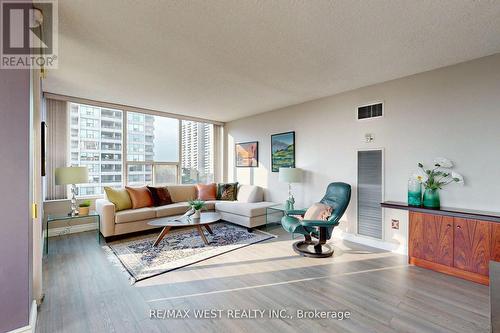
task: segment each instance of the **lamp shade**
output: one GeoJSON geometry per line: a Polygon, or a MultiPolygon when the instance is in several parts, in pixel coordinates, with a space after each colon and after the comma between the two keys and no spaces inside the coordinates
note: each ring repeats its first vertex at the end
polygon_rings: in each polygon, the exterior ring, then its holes
{"type": "Polygon", "coordinates": [[[283,182],[290,183],[299,183],[301,182],[302,174],[302,170],[297,168],[279,168],[279,180],[283,182]]]}
{"type": "Polygon", "coordinates": [[[87,183],[89,182],[88,175],[88,167],[63,167],[61,168],[55,168],[55,181],[56,185],[78,184],[87,183]]]}

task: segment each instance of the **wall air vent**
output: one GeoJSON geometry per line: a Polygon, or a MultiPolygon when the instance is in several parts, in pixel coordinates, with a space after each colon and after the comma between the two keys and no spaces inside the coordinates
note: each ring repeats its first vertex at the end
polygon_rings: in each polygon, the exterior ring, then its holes
{"type": "Polygon", "coordinates": [[[378,103],[360,106],[358,108],[357,115],[357,119],[360,120],[375,118],[382,117],[383,115],[383,103],[378,103]]]}

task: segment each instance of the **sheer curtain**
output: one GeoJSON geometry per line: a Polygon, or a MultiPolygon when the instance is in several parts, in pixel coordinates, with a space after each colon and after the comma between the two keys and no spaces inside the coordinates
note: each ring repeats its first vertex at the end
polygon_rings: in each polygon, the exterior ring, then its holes
{"type": "Polygon", "coordinates": [[[214,155],[213,153],[214,159],[214,182],[222,182],[223,178],[222,171],[223,163],[222,158],[223,158],[222,154],[223,140],[223,126],[214,124],[214,155]]]}
{"type": "Polygon", "coordinates": [[[46,164],[47,170],[46,177],[46,200],[65,199],[67,198],[67,190],[66,186],[56,186],[54,172],[56,168],[67,166],[68,144],[68,102],[59,100],[47,99],[45,100],[46,108],[47,127],[46,146],[46,164]]]}

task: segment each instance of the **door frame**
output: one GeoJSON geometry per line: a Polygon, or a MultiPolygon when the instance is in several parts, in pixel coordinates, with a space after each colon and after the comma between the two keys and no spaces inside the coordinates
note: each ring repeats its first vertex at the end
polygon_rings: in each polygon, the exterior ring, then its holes
{"type": "Polygon", "coordinates": [[[372,148],[358,148],[356,151],[356,206],[356,221],[355,234],[356,236],[372,240],[382,241],[386,241],[386,237],[385,232],[386,232],[385,219],[385,210],[381,207],[381,228],[382,236],[380,239],[375,237],[359,234],[359,190],[359,176],[358,178],[359,164],[358,153],[364,151],[381,151],[382,157],[382,164],[381,169],[382,177],[381,181],[382,189],[382,195],[381,202],[385,201],[385,147],[374,147],[372,148]]]}
{"type": "Polygon", "coordinates": [[[34,299],[38,305],[42,302],[44,297],[43,286],[43,273],[42,269],[43,261],[43,229],[42,225],[43,221],[43,178],[41,174],[41,165],[42,161],[41,150],[41,125],[43,117],[42,112],[43,105],[41,90],[41,77],[40,70],[36,69],[31,69],[30,74],[30,108],[31,129],[30,132],[30,163],[31,167],[30,180],[30,199],[32,203],[31,216],[33,245],[32,250],[32,290],[34,299]]]}

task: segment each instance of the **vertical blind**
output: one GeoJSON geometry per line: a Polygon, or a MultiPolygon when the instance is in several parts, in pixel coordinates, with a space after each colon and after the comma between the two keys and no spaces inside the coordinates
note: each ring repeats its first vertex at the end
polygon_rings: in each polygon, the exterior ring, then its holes
{"type": "Polygon", "coordinates": [[[369,151],[359,151],[358,156],[358,234],[375,238],[382,239],[382,209],[380,205],[382,198],[382,150],[371,150],[369,151]]]}
{"type": "Polygon", "coordinates": [[[47,136],[46,145],[46,165],[47,169],[46,176],[46,191],[45,200],[67,199],[67,190],[66,186],[61,186],[55,185],[54,172],[56,168],[67,166],[67,153],[68,149],[67,144],[68,132],[68,103],[64,101],[50,99],[46,99],[47,136]]]}

